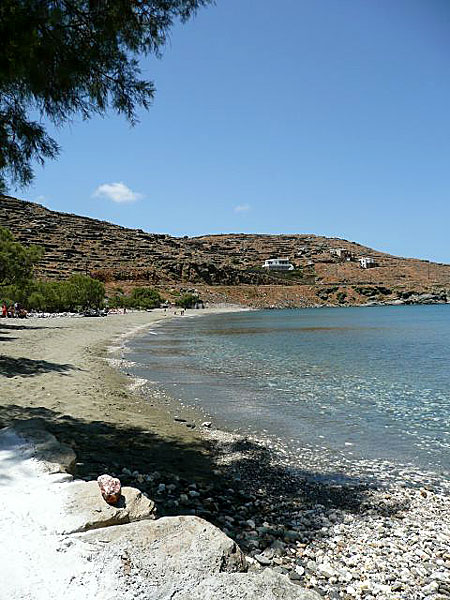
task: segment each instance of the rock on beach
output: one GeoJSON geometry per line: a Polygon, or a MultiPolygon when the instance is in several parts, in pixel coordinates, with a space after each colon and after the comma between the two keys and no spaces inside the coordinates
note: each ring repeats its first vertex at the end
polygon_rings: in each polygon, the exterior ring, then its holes
{"type": "Polygon", "coordinates": [[[119,479],[110,476],[105,474],[98,477],[97,480],[101,493],[105,501],[109,504],[115,504],[119,502],[121,494],[121,484],[119,479]]]}
{"type": "Polygon", "coordinates": [[[61,533],[73,533],[149,519],[155,519],[155,505],[153,501],[145,497],[138,489],[131,487],[122,487],[121,496],[116,505],[110,505],[103,501],[97,481],[73,481],[65,490],[66,498],[64,509],[66,514],[61,533]]]}
{"type": "Polygon", "coordinates": [[[168,600],[319,600],[320,596],[313,592],[304,590],[291,583],[288,578],[268,569],[261,573],[246,573],[247,563],[244,555],[235,542],[216,527],[201,518],[190,516],[162,517],[154,521],[144,521],[92,531],[80,536],[80,540],[101,553],[110,553],[113,546],[126,560],[126,581],[140,590],[151,588],[154,594],[148,597],[168,600]]]}

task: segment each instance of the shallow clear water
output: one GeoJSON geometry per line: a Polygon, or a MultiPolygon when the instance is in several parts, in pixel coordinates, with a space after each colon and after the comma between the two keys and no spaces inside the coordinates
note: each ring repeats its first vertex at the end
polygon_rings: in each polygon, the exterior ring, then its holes
{"type": "Polygon", "coordinates": [[[305,444],[348,455],[355,459],[386,460],[436,471],[448,476],[450,469],[450,305],[430,306],[303,309],[286,311],[278,310],[233,313],[204,316],[194,321],[186,317],[171,321],[132,341],[129,358],[136,363],[133,372],[156,383],[174,397],[203,409],[221,426],[281,438],[291,452],[305,444]]]}

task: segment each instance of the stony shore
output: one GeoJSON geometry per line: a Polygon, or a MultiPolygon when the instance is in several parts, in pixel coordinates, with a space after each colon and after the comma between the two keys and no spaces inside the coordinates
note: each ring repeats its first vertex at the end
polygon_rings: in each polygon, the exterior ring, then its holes
{"type": "Polygon", "coordinates": [[[118,473],[122,480],[143,490],[155,501],[159,515],[197,515],[213,523],[238,543],[245,553],[251,572],[269,568],[286,575],[293,582],[316,591],[324,598],[349,600],[362,598],[366,600],[416,599],[443,600],[450,597],[450,496],[428,485],[417,487],[417,481],[379,482],[349,477],[347,482],[337,483],[325,477],[320,481],[299,476],[285,465],[280,457],[262,443],[221,432],[207,433],[214,446],[215,465],[214,476],[208,482],[183,479],[166,472],[156,471],[145,473],[134,470],[132,465],[118,473]]]}
{"type": "Polygon", "coordinates": [[[355,466],[336,477],[329,465],[314,465],[314,455],[298,456],[296,461],[261,440],[244,438],[201,425],[200,417],[188,411],[175,418],[158,396],[150,399],[130,391],[134,386],[126,376],[112,371],[105,360],[105,344],[114,336],[123,345],[121,336],[128,330],[149,326],[152,315],[145,314],[125,320],[63,320],[43,325],[35,321],[0,332],[10,341],[0,366],[6,375],[7,400],[2,403],[0,418],[4,424],[39,417],[57,437],[73,448],[78,457],[77,476],[89,480],[106,471],[119,476],[124,484],[139,488],[155,501],[158,515],[194,515],[210,521],[238,543],[245,554],[250,571],[274,570],[288,577],[292,582],[316,591],[324,598],[398,600],[443,600],[450,597],[450,495],[437,478],[407,472],[395,473],[389,465],[355,466]]]}

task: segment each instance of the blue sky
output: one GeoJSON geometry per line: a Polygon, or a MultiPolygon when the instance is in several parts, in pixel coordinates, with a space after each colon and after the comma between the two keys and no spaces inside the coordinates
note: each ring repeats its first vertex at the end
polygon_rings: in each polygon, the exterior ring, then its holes
{"type": "Polygon", "coordinates": [[[107,118],[75,123],[55,134],[63,149],[60,159],[37,169],[34,185],[15,194],[60,211],[77,213],[151,231],[182,235],[230,232],[312,233],[342,237],[402,256],[416,256],[450,263],[449,229],[450,211],[450,4],[449,0],[224,0],[217,0],[217,5],[202,10],[192,22],[174,27],[162,60],[146,59],[142,67],[158,88],[154,104],[135,129],[111,113],[107,118]]]}

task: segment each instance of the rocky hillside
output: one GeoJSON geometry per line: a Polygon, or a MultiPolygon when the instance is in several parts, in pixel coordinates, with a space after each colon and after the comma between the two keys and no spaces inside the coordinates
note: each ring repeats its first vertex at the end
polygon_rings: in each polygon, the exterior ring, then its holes
{"type": "Polygon", "coordinates": [[[9,227],[19,242],[39,244],[45,248],[46,254],[38,269],[38,275],[45,278],[62,278],[76,272],[88,273],[105,281],[109,287],[127,287],[145,282],[166,290],[198,288],[207,299],[214,301],[233,301],[259,306],[302,306],[316,304],[354,304],[376,301],[414,302],[419,301],[445,301],[450,294],[450,265],[432,263],[422,260],[397,257],[340,238],[329,238],[308,234],[285,235],[245,234],[227,234],[179,238],[132,229],[93,219],[49,210],[40,205],[0,195],[0,225],[9,227]],[[264,261],[272,257],[289,258],[296,269],[288,274],[268,273],[261,268],[264,261]],[[359,258],[373,259],[375,267],[365,269],[360,266],[359,258]]]}

